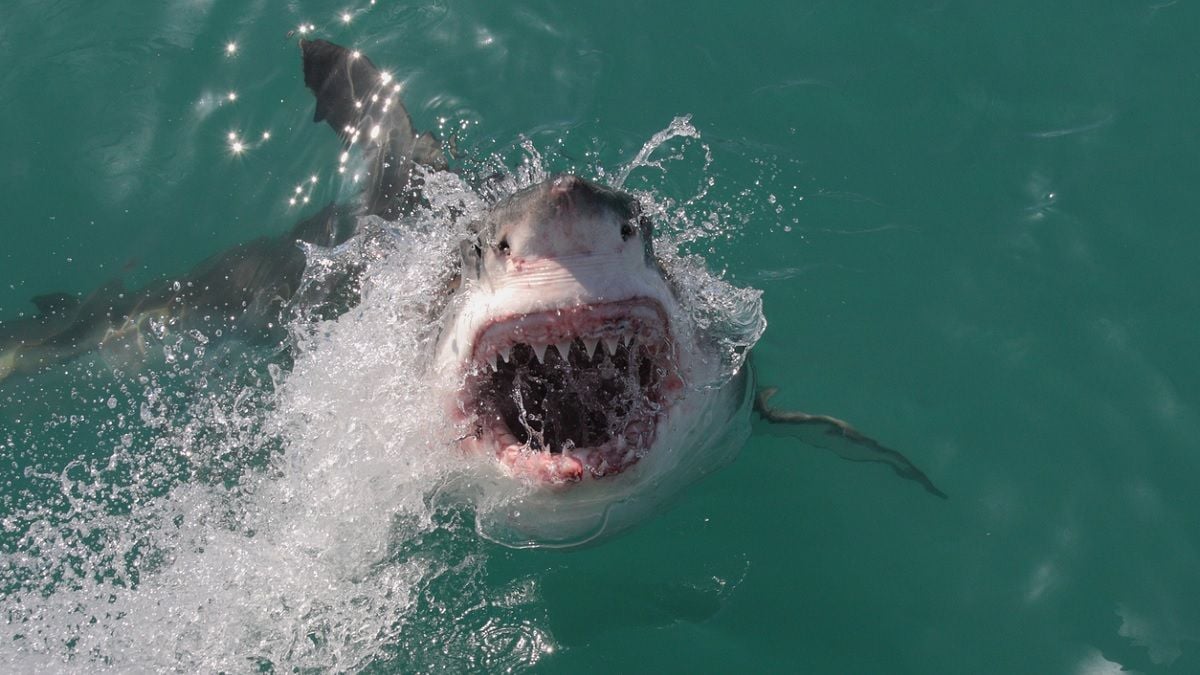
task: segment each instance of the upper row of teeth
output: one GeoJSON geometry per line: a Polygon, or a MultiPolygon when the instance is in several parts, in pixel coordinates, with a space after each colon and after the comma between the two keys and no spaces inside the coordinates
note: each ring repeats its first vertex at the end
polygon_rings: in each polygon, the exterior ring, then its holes
{"type": "MultiPolygon", "coordinates": [[[[601,344],[609,355],[615,355],[618,347],[627,345],[627,349],[632,349],[636,340],[635,336],[615,335],[601,338],[593,337],[581,338],[585,348],[585,353],[590,356],[596,355],[601,344]]],[[[568,340],[552,344],[530,344],[534,357],[537,361],[544,362],[548,347],[556,349],[561,358],[565,360],[570,350],[573,340],[568,340]]],[[[511,360],[511,353],[513,345],[508,345],[491,354],[482,361],[494,370],[498,370],[500,360],[506,363],[511,360]]]]}

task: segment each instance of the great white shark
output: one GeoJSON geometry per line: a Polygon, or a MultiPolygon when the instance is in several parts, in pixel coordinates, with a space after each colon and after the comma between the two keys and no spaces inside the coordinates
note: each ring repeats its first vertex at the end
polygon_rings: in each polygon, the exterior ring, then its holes
{"type": "MultiPolygon", "coordinates": [[[[938,497],[946,497],[913,462],[834,417],[778,409],[770,403],[775,388],[757,389],[751,362],[712,387],[711,365],[668,265],[654,251],[654,222],[635,196],[572,174],[559,174],[499,199],[465,229],[457,276],[434,305],[441,324],[430,369],[454,384],[445,392],[444,409],[461,451],[493,461],[501,475],[535,489],[544,508],[588,511],[578,519],[595,525],[596,513],[636,493],[685,484],[735,455],[743,439],[730,439],[732,447],[709,452],[703,461],[687,461],[698,429],[734,425],[756,414],[756,430],[791,437],[851,460],[883,463],[938,497]],[[685,480],[663,481],[672,472],[688,472],[685,480]]],[[[327,123],[348,146],[359,146],[368,169],[358,204],[326,207],[281,236],[261,238],[216,255],[186,275],[130,291],[114,281],[84,298],[62,293],[34,297],[37,314],[0,323],[0,378],[32,373],[97,350],[116,365],[140,359],[147,350],[147,330],[165,324],[178,331],[209,328],[218,320],[235,334],[252,338],[277,334],[292,307],[320,307],[331,317],[356,303],[359,287],[354,268],[302,288],[306,257],[298,242],[331,248],[349,241],[367,216],[400,222],[422,203],[427,178],[450,168],[441,143],[430,133],[417,133],[395,85],[365,55],[322,40],[301,40],[305,84],[317,98],[314,121],[327,123]]]]}

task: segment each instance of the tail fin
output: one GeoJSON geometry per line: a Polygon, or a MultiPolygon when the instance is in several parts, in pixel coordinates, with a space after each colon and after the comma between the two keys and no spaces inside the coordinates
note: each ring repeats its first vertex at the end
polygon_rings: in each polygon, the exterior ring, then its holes
{"type": "Polygon", "coordinates": [[[414,131],[411,119],[399,96],[399,86],[362,54],[323,40],[301,40],[305,84],[316,97],[315,122],[325,121],[347,145],[363,144],[370,172],[364,199],[366,212],[392,221],[410,210],[420,199],[420,179],[413,170],[418,164],[438,171],[447,168],[445,156],[437,139],[428,132],[419,135],[414,131]]]}

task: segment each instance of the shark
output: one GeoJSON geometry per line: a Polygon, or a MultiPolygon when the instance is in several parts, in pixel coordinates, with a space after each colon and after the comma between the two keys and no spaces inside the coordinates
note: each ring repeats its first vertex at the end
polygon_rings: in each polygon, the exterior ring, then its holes
{"type": "MultiPolygon", "coordinates": [[[[454,430],[453,450],[485,461],[502,478],[525,486],[540,514],[538,522],[504,523],[521,531],[515,542],[582,540],[578,532],[627,527],[613,515],[640,498],[657,503],[737,455],[746,433],[717,433],[743,427],[827,449],[850,461],[881,463],[936,497],[947,497],[910,459],[835,417],[779,408],[771,403],[777,388],[759,386],[752,358],[723,378],[715,370],[712,349],[691,318],[673,269],[655,250],[655,218],[637,197],[618,188],[566,172],[498,197],[461,229],[457,274],[432,305],[440,329],[428,363],[450,383],[442,397],[447,422],[454,430]]],[[[302,284],[307,259],[300,245],[335,247],[346,243],[371,219],[400,224],[425,202],[427,180],[452,168],[442,142],[430,132],[418,132],[394,82],[365,55],[322,39],[299,40],[305,84],[316,98],[314,122],[327,124],[347,147],[360,147],[367,177],[356,204],[330,204],[279,236],[259,238],[215,255],[186,274],[131,290],[114,281],[83,297],[61,292],[33,298],[37,313],[0,323],[0,379],[33,373],[98,350],[113,364],[135,362],[153,350],[146,338],[148,328],[169,324],[173,330],[207,329],[217,320],[247,339],[276,339],[290,309],[320,307],[332,318],[357,302],[362,269],[349,269],[315,284],[302,284]]]]}

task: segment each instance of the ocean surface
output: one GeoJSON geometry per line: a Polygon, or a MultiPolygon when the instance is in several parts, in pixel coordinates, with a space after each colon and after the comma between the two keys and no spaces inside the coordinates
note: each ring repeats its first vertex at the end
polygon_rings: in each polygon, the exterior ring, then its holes
{"type": "Polygon", "coordinates": [[[753,352],[760,382],[780,387],[778,404],[837,416],[906,454],[950,497],[940,501],[879,465],[853,463],[782,439],[753,436],[733,463],[698,482],[629,533],[572,551],[506,549],[476,535],[469,508],[437,506],[414,469],[401,480],[354,426],[411,425],[419,400],[381,412],[348,405],[338,371],[405,347],[401,334],[346,331],[288,382],[293,357],[273,349],[196,337],[136,373],[115,373],[95,357],[0,381],[0,660],[4,671],[405,672],[1200,673],[1200,7],[1188,1],[1098,2],[465,2],[168,0],[160,3],[6,0],[0,11],[0,320],[34,313],[30,297],[59,291],[84,295],[117,278],[129,288],[186,271],[212,254],[258,236],[279,235],[329,201],[353,201],[358,187],[337,170],[340,142],[313,118],[295,41],[315,35],[360,49],[396,76],[416,125],[454,141],[459,164],[535,162],[602,180],[619,172],[654,135],[686,115],[700,137],[676,139],[634,178],[679,209],[671,240],[733,286],[760,290],[769,327],[753,352]],[[313,469],[295,480],[278,458],[313,469]],[[310,454],[289,456],[291,433],[310,454]]]}

